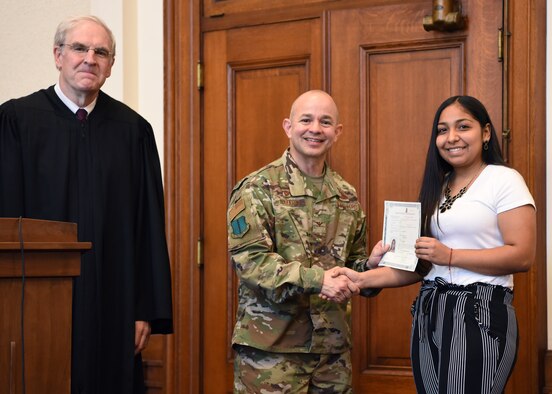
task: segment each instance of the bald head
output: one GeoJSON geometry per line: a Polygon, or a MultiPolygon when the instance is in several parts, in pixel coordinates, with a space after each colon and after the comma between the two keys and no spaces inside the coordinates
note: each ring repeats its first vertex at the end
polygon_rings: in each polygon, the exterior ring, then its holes
{"type": "Polygon", "coordinates": [[[333,114],[336,123],[339,123],[339,113],[336,105],[333,99],[329,94],[324,91],[320,90],[312,90],[305,92],[296,98],[291,107],[290,114],[290,119],[293,120],[297,112],[297,108],[300,107],[305,103],[311,100],[319,100],[328,101],[330,109],[333,114]]]}

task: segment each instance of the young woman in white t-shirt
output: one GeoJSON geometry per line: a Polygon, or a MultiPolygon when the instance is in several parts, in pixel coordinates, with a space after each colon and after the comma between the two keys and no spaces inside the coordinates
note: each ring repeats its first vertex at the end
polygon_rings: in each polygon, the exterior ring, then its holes
{"type": "Polygon", "coordinates": [[[342,268],[334,274],[345,274],[361,288],[377,288],[405,286],[422,280],[420,293],[412,305],[413,319],[411,342],[412,368],[418,393],[438,394],[445,393],[499,393],[503,391],[515,363],[518,341],[517,320],[512,302],[513,296],[513,273],[528,271],[535,257],[536,241],[536,218],[534,201],[521,175],[513,169],[506,166],[502,158],[495,130],[485,107],[475,98],[468,96],[455,96],[444,101],[436,112],[419,199],[422,207],[422,235],[415,243],[416,254],[419,259],[418,268],[414,273],[384,266],[361,273],[342,268]]]}

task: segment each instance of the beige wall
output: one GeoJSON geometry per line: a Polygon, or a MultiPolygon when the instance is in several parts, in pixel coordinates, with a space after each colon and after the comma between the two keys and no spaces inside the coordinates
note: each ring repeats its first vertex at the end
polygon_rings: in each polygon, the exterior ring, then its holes
{"type": "Polygon", "coordinates": [[[163,161],[163,1],[111,0],[1,0],[2,12],[0,27],[0,103],[15,97],[19,97],[49,86],[57,82],[58,74],[54,64],[52,48],[54,32],[59,22],[66,17],[83,14],[93,14],[101,17],[114,32],[117,43],[117,55],[112,75],[102,89],[115,98],[124,102],[137,111],[151,123],[155,131],[161,162],[163,161]]]}
{"type": "Polygon", "coordinates": [[[49,86],[56,82],[58,73],[55,67],[52,51],[53,36],[59,20],[65,15],[89,13],[90,1],[58,0],[2,0],[2,23],[0,23],[0,45],[2,56],[0,56],[0,103],[10,98],[23,96],[41,88],[49,86]]]}

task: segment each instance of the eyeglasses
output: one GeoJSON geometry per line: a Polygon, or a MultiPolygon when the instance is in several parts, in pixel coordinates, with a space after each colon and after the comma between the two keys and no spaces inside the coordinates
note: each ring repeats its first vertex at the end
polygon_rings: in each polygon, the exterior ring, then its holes
{"type": "Polygon", "coordinates": [[[99,58],[104,59],[109,58],[113,54],[107,49],[102,47],[96,48],[90,47],[83,44],[78,43],[70,44],[65,43],[59,45],[60,48],[64,46],[68,47],[76,54],[84,57],[91,50],[93,50],[95,55],[99,58]]]}

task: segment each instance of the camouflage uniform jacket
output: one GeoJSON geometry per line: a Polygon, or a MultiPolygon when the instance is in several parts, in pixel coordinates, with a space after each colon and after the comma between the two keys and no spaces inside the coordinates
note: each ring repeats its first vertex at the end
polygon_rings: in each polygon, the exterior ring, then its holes
{"type": "Polygon", "coordinates": [[[246,177],[235,186],[231,196],[228,212],[228,242],[234,269],[239,279],[237,319],[233,334],[232,343],[280,353],[290,352],[331,354],[343,352],[351,348],[350,330],[346,315],[347,303],[340,304],[325,301],[318,297],[322,287],[324,271],[335,266],[345,266],[362,272],[367,258],[365,247],[366,241],[365,233],[366,219],[353,187],[327,166],[321,192],[317,190],[308,178],[303,175],[287,150],[281,158],[246,177]]]}

